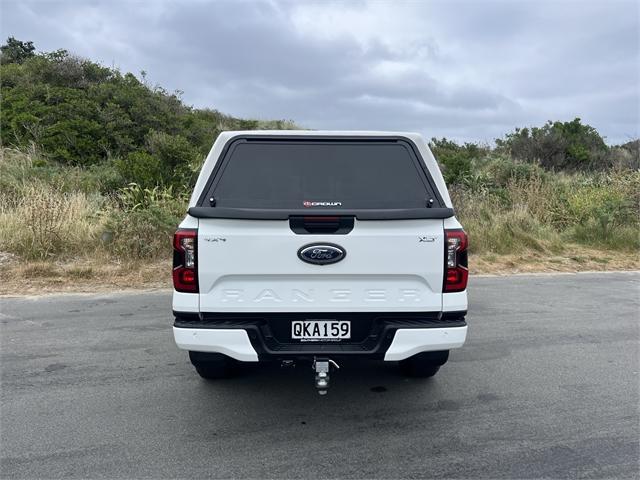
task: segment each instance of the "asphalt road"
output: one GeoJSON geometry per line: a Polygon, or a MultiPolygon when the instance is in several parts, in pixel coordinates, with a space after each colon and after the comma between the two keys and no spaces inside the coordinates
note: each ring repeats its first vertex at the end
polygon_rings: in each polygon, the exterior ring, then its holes
{"type": "Polygon", "coordinates": [[[283,370],[271,367],[250,370],[238,378],[210,384],[198,378],[185,355],[172,344],[169,292],[0,299],[2,389],[1,394],[1,478],[117,477],[318,478],[530,477],[638,477],[640,452],[639,381],[639,348],[640,274],[620,273],[472,279],[470,289],[470,339],[464,348],[452,353],[450,360],[432,380],[403,379],[394,366],[382,362],[351,365],[335,375],[329,396],[319,397],[314,390],[308,369],[283,370]]]}

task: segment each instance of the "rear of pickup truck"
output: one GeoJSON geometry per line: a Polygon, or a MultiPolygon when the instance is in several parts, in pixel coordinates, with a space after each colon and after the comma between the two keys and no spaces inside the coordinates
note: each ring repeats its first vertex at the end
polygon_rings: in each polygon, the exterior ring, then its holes
{"type": "Polygon", "coordinates": [[[450,349],[462,346],[466,337],[467,237],[455,217],[440,171],[422,138],[417,135],[321,132],[229,132],[221,134],[205,163],[192,196],[189,213],[174,236],[174,334],[177,346],[188,351],[198,372],[205,377],[221,376],[234,361],[249,362],[276,360],[289,363],[307,360],[316,365],[335,365],[351,356],[402,362],[407,371],[429,377],[446,361],[450,349]]]}

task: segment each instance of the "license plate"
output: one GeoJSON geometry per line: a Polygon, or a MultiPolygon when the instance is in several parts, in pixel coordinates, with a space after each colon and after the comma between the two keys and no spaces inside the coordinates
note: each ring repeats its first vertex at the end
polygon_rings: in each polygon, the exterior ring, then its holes
{"type": "Polygon", "coordinates": [[[314,320],[307,321],[292,321],[292,339],[304,341],[319,341],[324,340],[337,341],[350,338],[350,321],[314,320]]]}

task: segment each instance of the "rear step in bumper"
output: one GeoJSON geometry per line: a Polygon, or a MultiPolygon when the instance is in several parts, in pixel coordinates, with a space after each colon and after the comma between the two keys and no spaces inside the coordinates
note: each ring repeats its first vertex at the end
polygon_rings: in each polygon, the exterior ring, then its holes
{"type": "Polygon", "coordinates": [[[421,352],[447,350],[460,347],[465,343],[467,332],[467,326],[461,327],[417,329],[398,329],[395,333],[393,340],[386,353],[384,359],[386,361],[398,361],[403,360],[421,352]]]}
{"type": "Polygon", "coordinates": [[[173,327],[174,337],[176,344],[180,349],[203,352],[215,352],[224,354],[239,361],[250,362],[258,362],[258,356],[255,350],[251,344],[246,330],[240,329],[209,329],[181,328],[173,327]]]}
{"type": "MultiPolygon", "coordinates": [[[[222,353],[237,360],[248,362],[258,362],[258,355],[250,341],[246,329],[206,329],[173,327],[174,338],[178,347],[185,350],[222,353]]],[[[384,361],[399,361],[421,352],[445,350],[461,347],[465,342],[467,331],[467,326],[461,327],[437,328],[403,329],[396,330],[393,340],[384,357],[384,361]]]]}

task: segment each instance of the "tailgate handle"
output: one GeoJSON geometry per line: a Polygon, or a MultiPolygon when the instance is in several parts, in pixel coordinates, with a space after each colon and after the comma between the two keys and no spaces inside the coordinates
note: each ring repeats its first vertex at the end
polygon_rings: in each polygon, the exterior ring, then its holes
{"type": "Polygon", "coordinates": [[[297,234],[348,234],[354,227],[354,216],[324,216],[316,215],[314,216],[290,216],[289,221],[290,227],[293,232],[297,234]]]}

